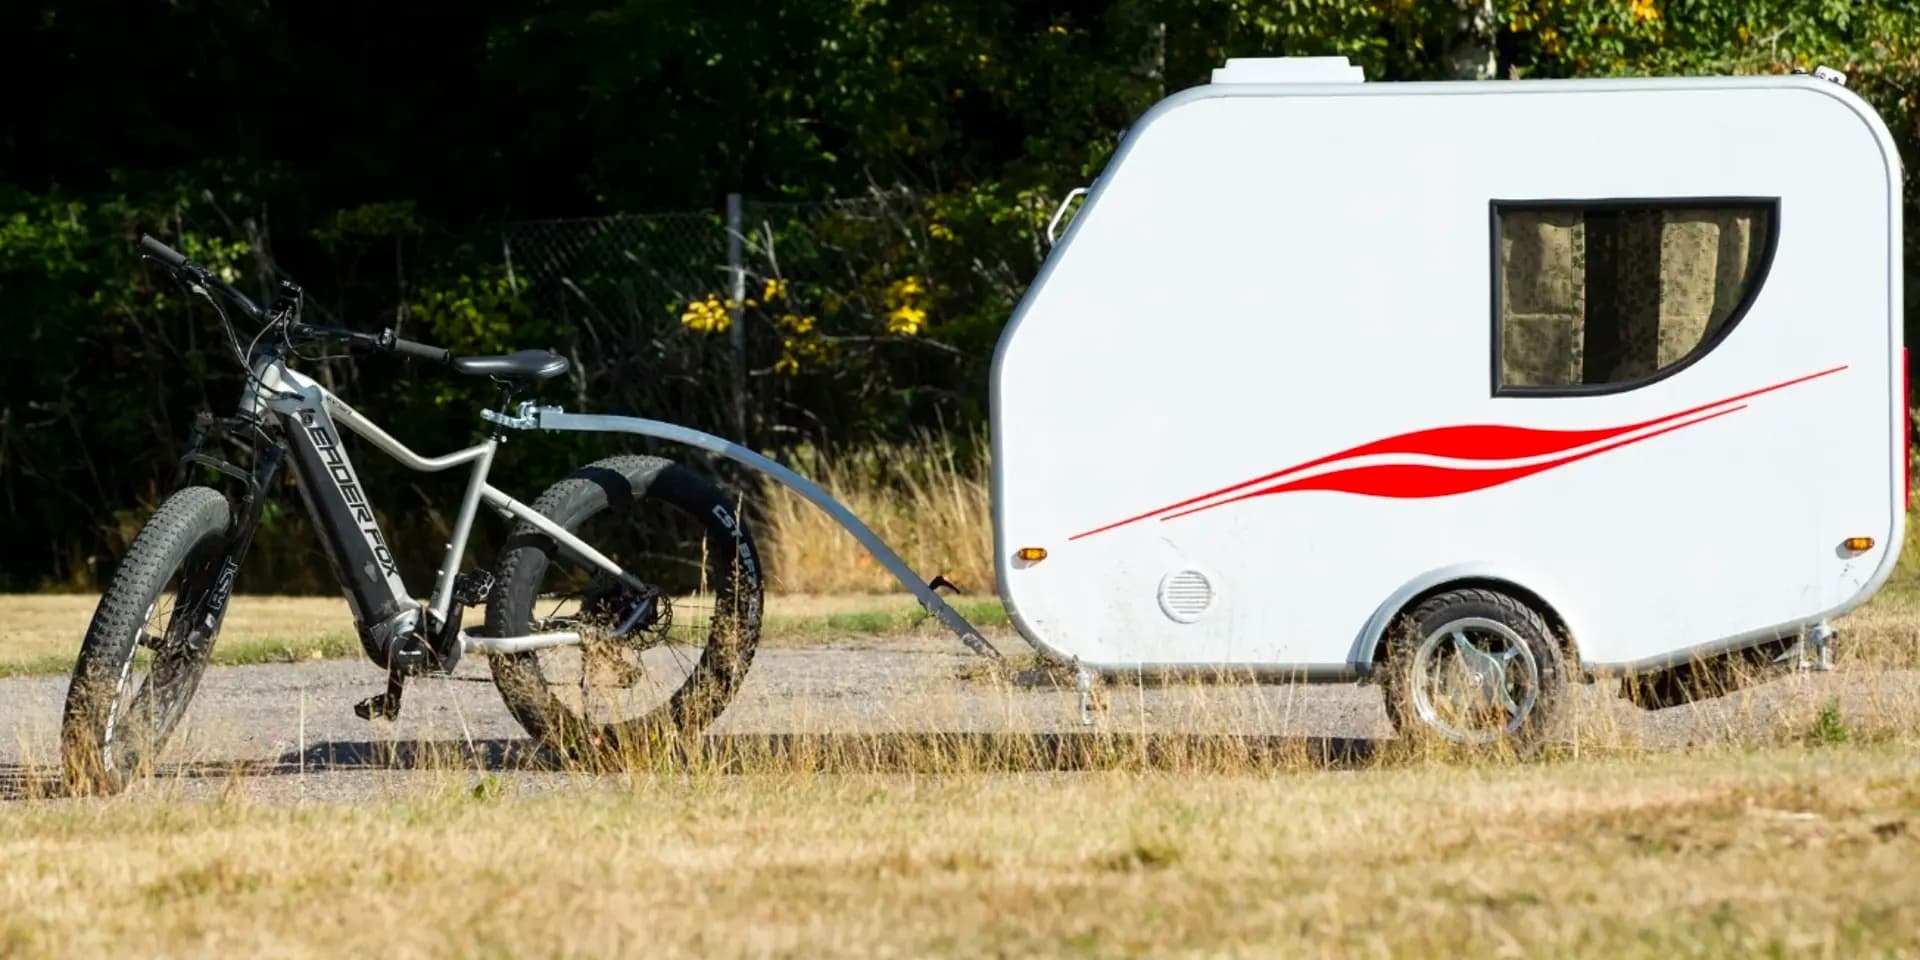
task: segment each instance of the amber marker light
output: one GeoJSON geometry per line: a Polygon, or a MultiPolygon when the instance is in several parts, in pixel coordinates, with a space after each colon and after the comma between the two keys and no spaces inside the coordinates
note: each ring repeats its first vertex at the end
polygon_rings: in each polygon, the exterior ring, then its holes
{"type": "Polygon", "coordinates": [[[1029,563],[1036,563],[1044,559],[1049,555],[1045,548],[1029,546],[1020,548],[1016,551],[1015,555],[1019,560],[1029,563]]]}
{"type": "Polygon", "coordinates": [[[1847,550],[1855,552],[1863,552],[1872,548],[1875,542],[1873,538],[1867,537],[1850,537],[1843,541],[1843,545],[1847,550]]]}

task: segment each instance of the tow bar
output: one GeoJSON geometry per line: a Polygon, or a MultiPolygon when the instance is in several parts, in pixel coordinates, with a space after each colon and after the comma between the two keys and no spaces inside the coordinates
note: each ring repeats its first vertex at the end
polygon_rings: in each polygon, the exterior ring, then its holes
{"type": "Polygon", "coordinates": [[[768,475],[824,511],[857,540],[933,616],[974,653],[1001,662],[1004,656],[969,622],[939,596],[930,582],[923,580],[861,520],[822,488],[777,462],[739,444],[703,432],[664,422],[642,418],[589,414],[568,414],[558,406],[538,406],[524,401],[513,416],[488,410],[481,413],[484,419],[510,429],[559,431],[628,433],[688,445],[736,462],[768,475]]]}

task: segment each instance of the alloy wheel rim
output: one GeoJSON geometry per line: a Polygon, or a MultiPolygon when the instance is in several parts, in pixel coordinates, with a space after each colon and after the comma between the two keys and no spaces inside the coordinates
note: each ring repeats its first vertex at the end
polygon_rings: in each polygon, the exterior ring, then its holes
{"type": "Polygon", "coordinates": [[[1462,743],[1488,743],[1518,732],[1526,724],[1538,702],[1541,685],[1540,667],[1531,647],[1517,631],[1498,621],[1483,617],[1459,617],[1427,633],[1413,655],[1411,693],[1416,714],[1426,724],[1451,741],[1462,743]]]}

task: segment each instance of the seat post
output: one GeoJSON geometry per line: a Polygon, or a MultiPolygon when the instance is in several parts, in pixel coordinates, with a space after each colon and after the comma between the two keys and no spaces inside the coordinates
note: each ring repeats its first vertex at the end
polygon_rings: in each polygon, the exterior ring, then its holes
{"type": "MultiPolygon", "coordinates": [[[[505,416],[513,416],[514,382],[506,378],[494,377],[493,379],[498,385],[498,398],[496,404],[498,410],[505,416]]],[[[489,439],[502,442],[506,440],[505,428],[496,422],[489,431],[489,439]]]]}

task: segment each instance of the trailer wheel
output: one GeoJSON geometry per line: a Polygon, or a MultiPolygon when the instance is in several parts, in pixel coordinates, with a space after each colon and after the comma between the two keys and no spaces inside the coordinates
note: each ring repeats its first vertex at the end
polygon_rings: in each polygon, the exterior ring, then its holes
{"type": "Polygon", "coordinates": [[[1565,678],[1560,646],[1541,614],[1516,598],[1490,589],[1470,588],[1439,593],[1421,602],[1390,631],[1382,681],[1388,715],[1402,737],[1431,734],[1453,743],[1471,745],[1504,744],[1523,755],[1533,752],[1551,733],[1564,702],[1565,678]]]}

